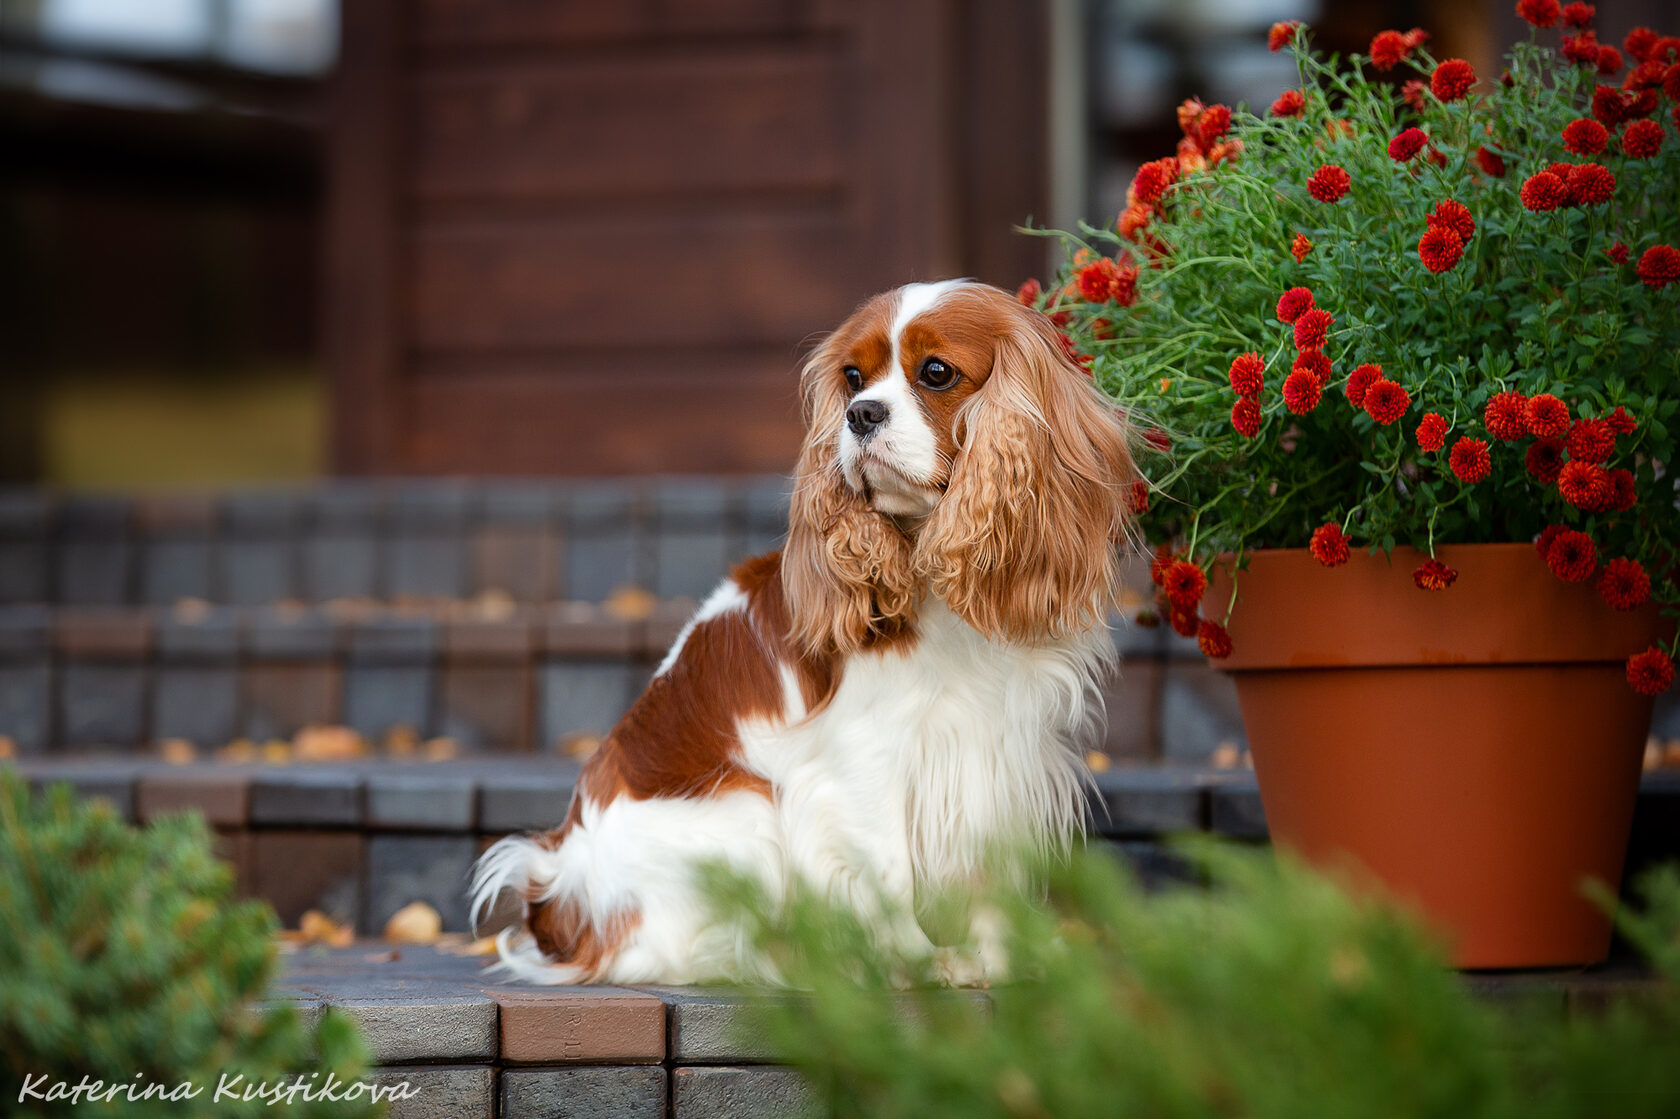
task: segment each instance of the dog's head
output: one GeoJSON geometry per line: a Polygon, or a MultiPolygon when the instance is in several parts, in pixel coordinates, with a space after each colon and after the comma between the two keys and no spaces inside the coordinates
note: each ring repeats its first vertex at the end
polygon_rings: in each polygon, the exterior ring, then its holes
{"type": "Polygon", "coordinates": [[[795,635],[807,652],[849,652],[907,628],[924,593],[934,594],[972,626],[991,637],[1033,642],[1101,624],[1114,597],[1128,486],[1135,476],[1124,420],[1061,348],[1055,326],[999,289],[966,281],[908,285],[868,301],[818,347],[801,374],[808,429],[800,460],[783,571],[795,635]]]}

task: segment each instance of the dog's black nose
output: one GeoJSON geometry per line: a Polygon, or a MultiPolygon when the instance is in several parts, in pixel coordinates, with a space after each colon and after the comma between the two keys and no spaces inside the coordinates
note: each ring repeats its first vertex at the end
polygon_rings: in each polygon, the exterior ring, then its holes
{"type": "Polygon", "coordinates": [[[851,404],[846,413],[848,425],[855,435],[861,438],[869,436],[888,417],[888,407],[884,402],[877,400],[860,400],[851,404]]]}

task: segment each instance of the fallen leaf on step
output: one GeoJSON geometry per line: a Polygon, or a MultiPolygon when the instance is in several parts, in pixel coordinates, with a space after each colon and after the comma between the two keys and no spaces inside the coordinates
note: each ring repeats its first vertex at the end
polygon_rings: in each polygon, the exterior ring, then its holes
{"type": "Polygon", "coordinates": [[[436,910],[425,902],[415,901],[397,911],[386,923],[384,933],[385,939],[397,943],[430,944],[437,941],[441,933],[441,918],[436,910]]]}

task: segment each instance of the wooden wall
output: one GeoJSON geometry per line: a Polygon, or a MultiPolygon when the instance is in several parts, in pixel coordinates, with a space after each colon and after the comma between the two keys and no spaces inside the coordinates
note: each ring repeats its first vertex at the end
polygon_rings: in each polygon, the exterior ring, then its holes
{"type": "Polygon", "coordinates": [[[583,474],[787,470],[800,439],[794,373],[809,342],[872,292],[911,280],[966,274],[1010,285],[1039,270],[1042,245],[1009,229],[1046,208],[1044,0],[346,0],[331,152],[325,321],[335,409],[334,462],[342,472],[583,474]]]}

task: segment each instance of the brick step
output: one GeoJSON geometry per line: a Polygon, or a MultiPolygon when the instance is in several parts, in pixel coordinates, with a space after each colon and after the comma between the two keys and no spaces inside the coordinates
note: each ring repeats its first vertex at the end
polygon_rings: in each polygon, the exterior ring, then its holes
{"type": "Polygon", "coordinates": [[[254,489],[221,494],[59,495],[36,489],[0,490],[0,603],[38,602],[93,606],[172,605],[182,599],[239,605],[348,599],[412,600],[463,599],[490,592],[524,603],[604,599],[621,584],[641,586],[662,598],[703,595],[736,559],[777,548],[786,529],[789,480],[780,476],[694,477],[617,480],[405,479],[325,482],[311,487],[254,489]]]}
{"type": "MultiPolygon", "coordinates": [[[[207,753],[234,740],[290,740],[306,727],[346,725],[377,749],[395,732],[409,739],[443,738],[459,752],[538,752],[607,731],[642,688],[694,607],[694,600],[640,597],[601,604],[575,602],[495,607],[465,602],[401,606],[363,602],[303,606],[131,608],[0,605],[0,732],[25,756],[91,749],[146,751],[170,739],[207,753]]],[[[1208,669],[1192,641],[1116,621],[1115,638],[1125,663],[1109,690],[1110,725],[1104,748],[1113,759],[1204,758],[1223,742],[1240,740],[1240,720],[1228,681],[1208,669]]]]}
{"type": "MultiPolygon", "coordinates": [[[[18,770],[36,785],[66,780],[83,796],[103,796],[127,819],[143,822],[169,812],[196,809],[215,830],[220,853],[234,865],[243,893],[269,899],[289,928],[309,909],[320,909],[369,935],[380,931],[395,910],[417,899],[437,908],[448,931],[466,931],[465,884],[468,869],[481,851],[502,834],[555,827],[565,813],[580,766],[568,760],[499,758],[427,763],[368,762],[274,767],[223,764],[178,766],[134,759],[22,760],[18,770]]],[[[1127,859],[1147,883],[1185,879],[1184,866],[1162,841],[1171,834],[1201,831],[1237,840],[1264,841],[1268,834],[1256,782],[1251,771],[1138,766],[1096,773],[1088,809],[1089,831],[1127,859]]],[[[1680,770],[1646,773],[1641,786],[1628,861],[1628,881],[1649,864],[1680,857],[1680,770]]]]}
{"type": "MultiPolygon", "coordinates": [[[[356,1021],[378,1068],[375,1083],[407,1082],[418,1094],[393,1106],[392,1119],[445,1119],[574,1115],[603,1119],[800,1119],[825,1114],[822,1100],[796,1071],[775,1065],[769,1039],[756,1035],[748,1016],[756,999],[805,997],[739,988],[603,987],[538,987],[510,984],[486,969],[487,960],[452,956],[427,947],[363,942],[345,949],[311,949],[289,956],[271,997],[313,1017],[325,1006],[337,1007],[356,1021]]],[[[1602,1014],[1607,1004],[1656,991],[1657,981],[1637,966],[1618,963],[1573,971],[1469,976],[1465,984],[1475,996],[1586,1018],[1602,1014]]],[[[991,995],[984,991],[951,991],[937,996],[972,1005],[976,1014],[988,1015],[991,995]]]]}

